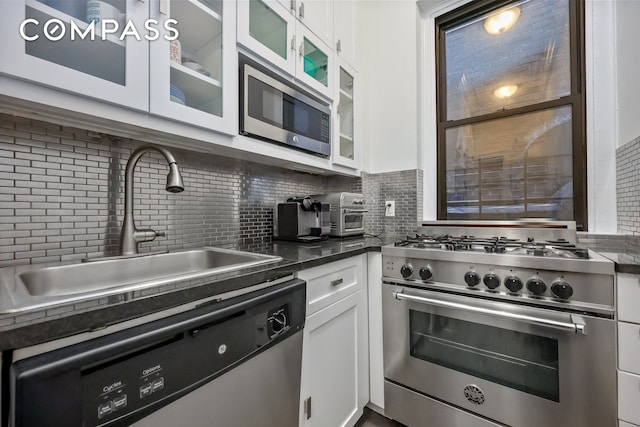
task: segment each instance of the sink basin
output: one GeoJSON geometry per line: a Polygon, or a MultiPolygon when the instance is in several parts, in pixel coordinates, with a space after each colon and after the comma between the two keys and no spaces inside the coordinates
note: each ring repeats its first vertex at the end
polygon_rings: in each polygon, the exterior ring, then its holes
{"type": "Polygon", "coordinates": [[[105,259],[93,262],[48,268],[25,272],[18,276],[31,296],[60,296],[85,293],[98,293],[124,287],[123,291],[156,286],[179,280],[184,280],[280,261],[280,257],[216,248],[203,248],[192,250],[124,258],[105,259]]]}

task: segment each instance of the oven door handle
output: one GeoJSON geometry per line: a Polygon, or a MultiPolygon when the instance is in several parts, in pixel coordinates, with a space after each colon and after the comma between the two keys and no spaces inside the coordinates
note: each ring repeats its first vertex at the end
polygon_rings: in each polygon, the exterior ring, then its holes
{"type": "Polygon", "coordinates": [[[369,211],[365,209],[352,209],[346,208],[342,210],[345,212],[343,213],[366,213],[369,211]]]}
{"type": "Polygon", "coordinates": [[[475,313],[479,313],[512,320],[548,327],[565,331],[578,333],[586,335],[586,324],[577,316],[569,315],[571,322],[563,322],[556,320],[514,313],[510,313],[505,311],[493,310],[488,308],[478,307],[466,304],[441,300],[419,296],[410,295],[400,292],[393,292],[393,297],[398,300],[405,300],[419,303],[439,306],[448,308],[459,309],[475,313]]]}

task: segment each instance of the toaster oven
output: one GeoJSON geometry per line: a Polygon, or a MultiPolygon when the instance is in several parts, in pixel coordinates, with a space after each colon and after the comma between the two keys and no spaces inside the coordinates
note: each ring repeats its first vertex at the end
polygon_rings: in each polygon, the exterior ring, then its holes
{"type": "Polygon", "coordinates": [[[362,193],[336,192],[311,196],[322,202],[330,205],[330,219],[331,225],[330,236],[340,237],[355,236],[364,234],[364,218],[367,211],[362,193]]]}

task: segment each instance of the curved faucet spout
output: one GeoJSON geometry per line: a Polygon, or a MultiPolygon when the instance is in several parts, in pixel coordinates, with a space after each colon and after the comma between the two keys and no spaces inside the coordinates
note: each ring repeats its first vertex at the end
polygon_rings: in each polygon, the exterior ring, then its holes
{"type": "Polygon", "coordinates": [[[133,152],[128,160],[125,171],[125,204],[123,224],[121,229],[120,248],[120,255],[133,255],[138,253],[138,245],[140,242],[153,240],[158,236],[165,235],[152,230],[139,230],[135,227],[135,223],[133,215],[133,195],[134,171],[137,163],[142,155],[150,151],[156,151],[163,155],[169,166],[169,171],[167,178],[166,190],[173,193],[184,192],[184,186],[182,178],[175,159],[171,153],[165,148],[148,145],[140,147],[133,152]]]}

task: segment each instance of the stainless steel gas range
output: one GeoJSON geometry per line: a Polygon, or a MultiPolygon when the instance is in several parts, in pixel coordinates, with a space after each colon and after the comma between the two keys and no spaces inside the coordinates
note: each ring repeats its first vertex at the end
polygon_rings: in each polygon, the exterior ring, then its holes
{"type": "Polygon", "coordinates": [[[409,426],[447,427],[452,426],[531,426],[616,426],[616,401],[614,295],[614,264],[609,260],[576,244],[575,222],[447,222],[422,223],[418,234],[382,248],[383,272],[383,312],[385,395],[385,414],[409,426]]]}

